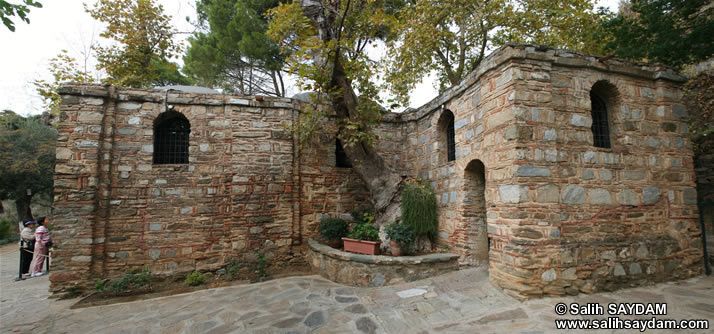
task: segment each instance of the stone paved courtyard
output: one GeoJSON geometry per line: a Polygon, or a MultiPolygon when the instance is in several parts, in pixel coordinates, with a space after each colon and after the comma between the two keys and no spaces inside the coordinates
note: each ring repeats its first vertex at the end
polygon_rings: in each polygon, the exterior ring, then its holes
{"type": "MultiPolygon", "coordinates": [[[[0,247],[0,333],[16,332],[25,333],[362,333],[543,333],[558,332],[553,320],[567,318],[584,319],[580,316],[557,316],[553,309],[558,302],[597,303],[604,304],[618,302],[667,302],[667,319],[706,319],[714,323],[714,277],[701,276],[685,281],[599,294],[560,298],[549,298],[520,302],[504,294],[489,284],[485,269],[467,269],[412,283],[380,288],[352,288],[330,282],[318,276],[284,278],[256,284],[220,288],[135,302],[79,309],[69,309],[77,300],[47,300],[48,281],[46,276],[18,282],[13,281],[17,271],[17,248],[14,244],[0,247]]],[[[711,330],[677,331],[678,332],[707,333],[711,330]]],[[[647,330],[651,332],[670,333],[670,330],[647,330]]]]}

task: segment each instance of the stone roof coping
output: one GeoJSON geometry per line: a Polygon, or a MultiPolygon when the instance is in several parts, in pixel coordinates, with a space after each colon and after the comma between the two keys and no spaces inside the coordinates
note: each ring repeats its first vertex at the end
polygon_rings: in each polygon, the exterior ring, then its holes
{"type": "Polygon", "coordinates": [[[480,65],[463,79],[460,83],[449,88],[427,103],[415,109],[408,109],[399,114],[393,113],[386,118],[404,121],[411,121],[420,119],[443,105],[456,96],[460,94],[480,80],[483,75],[512,59],[529,59],[549,62],[559,66],[589,68],[605,72],[614,73],[651,80],[658,80],[662,79],[677,82],[686,82],[687,78],[679,74],[671,68],[661,64],[650,64],[639,62],[633,62],[616,58],[612,58],[605,61],[599,61],[605,56],[596,56],[568,50],[555,48],[543,45],[509,43],[499,48],[484,58],[480,65]]]}
{"type": "Polygon", "coordinates": [[[61,95],[68,95],[94,97],[111,97],[119,102],[129,102],[127,101],[160,103],[175,104],[204,105],[229,105],[294,109],[300,110],[302,102],[290,98],[266,96],[255,96],[225,95],[216,91],[216,93],[190,92],[168,89],[168,90],[125,88],[98,84],[85,84],[69,83],[62,86],[57,92],[61,95]]]}
{"type": "MultiPolygon", "coordinates": [[[[667,80],[675,82],[684,82],[688,79],[662,64],[650,64],[638,62],[632,62],[614,58],[601,61],[604,57],[591,55],[542,45],[522,44],[509,43],[499,48],[484,58],[480,66],[469,74],[458,84],[451,87],[427,103],[415,109],[409,108],[400,113],[387,113],[383,115],[383,122],[396,122],[415,121],[424,117],[434,111],[478,82],[483,75],[512,59],[528,59],[549,62],[558,66],[588,68],[610,73],[614,73],[651,80],[667,80]]],[[[300,110],[305,98],[298,94],[292,98],[263,96],[243,96],[189,92],[173,90],[151,90],[128,88],[116,88],[116,98],[121,101],[164,102],[171,104],[237,105],[244,106],[286,108],[300,110]]],[[[59,95],[73,95],[103,97],[109,97],[111,86],[96,84],[82,84],[70,83],[58,89],[59,95]]]]}

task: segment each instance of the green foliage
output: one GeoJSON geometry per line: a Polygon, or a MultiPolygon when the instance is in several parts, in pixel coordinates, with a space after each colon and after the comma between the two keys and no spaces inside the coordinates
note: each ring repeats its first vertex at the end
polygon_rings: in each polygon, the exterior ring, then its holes
{"type": "Polygon", "coordinates": [[[348,225],[343,219],[335,218],[322,218],[320,222],[318,229],[321,237],[325,240],[338,240],[347,235],[348,231],[348,225]]]}
{"type": "Polygon", "coordinates": [[[95,290],[100,293],[104,292],[106,290],[107,284],[107,280],[96,280],[95,283],[95,290]]]}
{"type": "Polygon", "coordinates": [[[12,4],[4,0],[0,0],[0,19],[7,28],[11,31],[15,32],[15,27],[14,22],[9,18],[16,15],[23,21],[29,24],[30,21],[27,15],[30,11],[30,7],[34,7],[41,8],[42,4],[36,1],[32,0],[22,0],[22,4],[12,4]]]}
{"type": "Polygon", "coordinates": [[[240,270],[242,266],[238,260],[234,258],[229,258],[225,270],[226,268],[226,275],[229,280],[234,280],[240,277],[240,270]]]}
{"type": "MultiPolygon", "coordinates": [[[[37,194],[43,194],[51,198],[53,186],[53,176],[55,164],[55,144],[57,137],[57,130],[43,122],[40,116],[22,117],[10,111],[5,111],[0,114],[0,157],[2,157],[2,168],[0,168],[0,199],[15,199],[18,208],[29,207],[32,197],[37,194]],[[26,194],[29,188],[31,195],[26,194]]],[[[24,219],[32,217],[25,217],[23,212],[18,212],[19,218],[24,219]]]]}
{"type": "MultiPolygon", "coordinates": [[[[393,20],[393,16],[388,13],[385,6],[399,1],[383,0],[370,1],[300,2],[286,3],[268,11],[270,22],[268,33],[272,39],[278,42],[283,53],[291,55],[287,58],[287,71],[297,76],[297,87],[304,91],[316,92],[312,96],[312,102],[297,121],[293,128],[298,134],[302,142],[316,132],[322,131],[321,122],[327,119],[329,113],[318,106],[330,103],[338,110],[346,106],[350,111],[341,111],[335,119],[340,130],[339,139],[345,147],[361,144],[372,145],[377,139],[374,128],[380,122],[382,115],[380,91],[376,75],[379,71],[379,64],[367,56],[366,48],[377,40],[385,37],[393,20]],[[341,13],[338,15],[325,15],[329,21],[312,20],[305,15],[301,3],[310,6],[311,13],[341,13]],[[359,91],[359,97],[353,92],[359,91]]],[[[357,160],[350,158],[353,162],[360,164],[357,160]]]]}
{"type": "Polygon", "coordinates": [[[262,280],[263,278],[267,277],[267,259],[264,253],[258,250],[257,255],[257,260],[255,264],[254,265],[253,270],[256,275],[258,280],[262,280]]]}
{"type": "Polygon", "coordinates": [[[268,26],[266,11],[282,2],[278,0],[199,0],[196,4],[201,31],[197,32],[189,40],[190,45],[184,57],[184,71],[201,85],[222,88],[226,91],[244,95],[270,95],[285,96],[282,69],[285,63],[285,58],[276,42],[270,40],[265,33],[268,26]]]}
{"type": "Polygon", "coordinates": [[[389,89],[396,96],[401,104],[407,104],[409,92],[429,73],[436,70],[440,91],[457,84],[468,74],[477,68],[486,55],[486,51],[510,42],[546,44],[551,46],[596,53],[600,50],[591,33],[600,21],[601,14],[593,10],[595,0],[451,0],[439,1],[438,5],[431,1],[422,0],[410,2],[398,11],[394,26],[395,36],[387,41],[386,83],[389,89]]]}
{"type": "Polygon", "coordinates": [[[365,223],[372,224],[375,219],[374,213],[375,215],[375,209],[370,206],[366,206],[356,209],[350,213],[352,217],[354,222],[359,223],[365,223]]]}
{"type": "Polygon", "coordinates": [[[53,78],[51,82],[43,80],[34,80],[33,82],[39,95],[43,98],[44,109],[52,115],[59,116],[60,112],[60,108],[61,98],[57,91],[63,84],[71,82],[76,83],[90,83],[94,82],[92,75],[87,72],[80,69],[76,59],[68,55],[67,50],[62,50],[59,54],[50,60],[48,68],[53,78]]]}
{"type": "Polygon", "coordinates": [[[122,275],[121,278],[115,281],[110,284],[109,289],[114,292],[122,292],[127,290],[131,288],[137,288],[142,287],[149,284],[152,280],[152,273],[149,271],[148,266],[146,266],[139,268],[135,268],[122,275]]]}
{"type": "Polygon", "coordinates": [[[156,58],[152,58],[152,65],[156,70],[156,77],[152,80],[151,84],[157,86],[180,85],[192,85],[193,81],[188,77],[182,74],[179,70],[179,65],[173,62],[166,60],[162,61],[156,58]]]}
{"type": "Polygon", "coordinates": [[[671,66],[680,68],[684,65],[693,63],[707,59],[714,54],[714,7],[709,0],[633,0],[627,11],[622,11],[616,16],[605,22],[600,37],[605,43],[605,49],[619,57],[637,60],[660,62],[671,66]]]}
{"type": "Polygon", "coordinates": [[[405,224],[400,224],[395,222],[385,227],[385,232],[389,239],[397,243],[401,249],[410,251],[414,248],[415,234],[413,229],[411,225],[405,224]]]}
{"type": "Polygon", "coordinates": [[[687,104],[689,115],[689,134],[691,138],[695,155],[699,156],[709,154],[714,151],[714,73],[710,72],[702,72],[689,80],[685,86],[683,101],[687,104]]]}
{"type": "Polygon", "coordinates": [[[0,219],[0,240],[8,239],[12,237],[14,237],[12,231],[13,233],[12,224],[13,226],[12,220],[4,217],[0,219]]]}
{"type": "Polygon", "coordinates": [[[98,46],[93,48],[97,55],[98,69],[105,71],[109,77],[106,81],[115,85],[141,88],[148,87],[159,77],[160,65],[168,63],[169,59],[177,55],[181,49],[181,44],[173,40],[176,33],[170,23],[171,17],[164,14],[162,5],[158,4],[156,0],[97,0],[94,7],[90,8],[85,3],[85,10],[95,19],[108,25],[100,36],[113,41],[112,45],[105,47],[98,46]]]}
{"type": "Polygon", "coordinates": [[[348,234],[348,238],[360,240],[373,241],[380,241],[379,234],[379,230],[375,226],[370,223],[362,223],[353,227],[352,231],[348,234]]]}
{"type": "Polygon", "coordinates": [[[435,194],[429,183],[427,181],[419,179],[416,180],[412,179],[406,182],[402,195],[402,217],[403,223],[411,226],[417,236],[425,235],[434,236],[438,229],[437,208],[437,202],[435,194]]]}
{"type": "Polygon", "coordinates": [[[197,286],[202,284],[205,283],[206,277],[206,275],[200,272],[196,271],[187,274],[185,281],[185,285],[190,286],[197,286]]]}
{"type": "Polygon", "coordinates": [[[353,220],[356,224],[348,235],[347,238],[372,241],[379,241],[379,230],[374,225],[375,218],[374,213],[374,208],[370,206],[366,206],[354,210],[351,213],[353,220]]]}

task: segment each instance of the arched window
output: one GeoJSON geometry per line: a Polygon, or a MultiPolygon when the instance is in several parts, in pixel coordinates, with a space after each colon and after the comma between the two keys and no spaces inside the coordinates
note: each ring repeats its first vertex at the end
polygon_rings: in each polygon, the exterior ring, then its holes
{"type": "Polygon", "coordinates": [[[339,139],[335,139],[336,147],[335,153],[336,159],[336,167],[341,168],[351,168],[352,166],[351,162],[344,149],[339,139]]]}
{"type": "Polygon", "coordinates": [[[154,151],[153,160],[154,164],[188,164],[190,124],[184,115],[173,110],[169,110],[155,119],[154,124],[154,151]]]}
{"type": "Polygon", "coordinates": [[[605,102],[598,96],[592,92],[590,93],[591,100],[592,110],[591,108],[592,120],[593,120],[591,129],[594,137],[594,146],[598,147],[607,148],[611,148],[610,142],[609,127],[607,109],[605,102]]]}
{"type": "Polygon", "coordinates": [[[608,115],[608,106],[612,110],[612,106],[617,104],[618,96],[617,87],[606,81],[598,81],[593,86],[590,92],[592,124],[591,129],[593,134],[594,146],[604,148],[611,148],[611,130],[610,115],[608,115]]]}
{"type": "Polygon", "coordinates": [[[450,110],[445,110],[440,117],[437,126],[439,133],[440,131],[439,137],[441,138],[440,142],[442,146],[446,149],[446,155],[447,161],[454,161],[456,157],[455,156],[455,143],[454,120],[455,118],[453,114],[450,110]]]}

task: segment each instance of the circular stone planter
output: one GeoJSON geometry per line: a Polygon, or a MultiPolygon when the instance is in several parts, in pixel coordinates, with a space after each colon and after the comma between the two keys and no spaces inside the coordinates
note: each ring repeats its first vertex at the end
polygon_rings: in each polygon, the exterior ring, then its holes
{"type": "Polygon", "coordinates": [[[322,276],[332,281],[343,284],[360,287],[377,287],[414,281],[434,276],[459,269],[458,261],[459,255],[451,253],[438,253],[416,256],[405,256],[397,257],[378,255],[366,255],[344,252],[322,244],[310,239],[308,241],[309,247],[307,258],[313,269],[322,276]]]}

